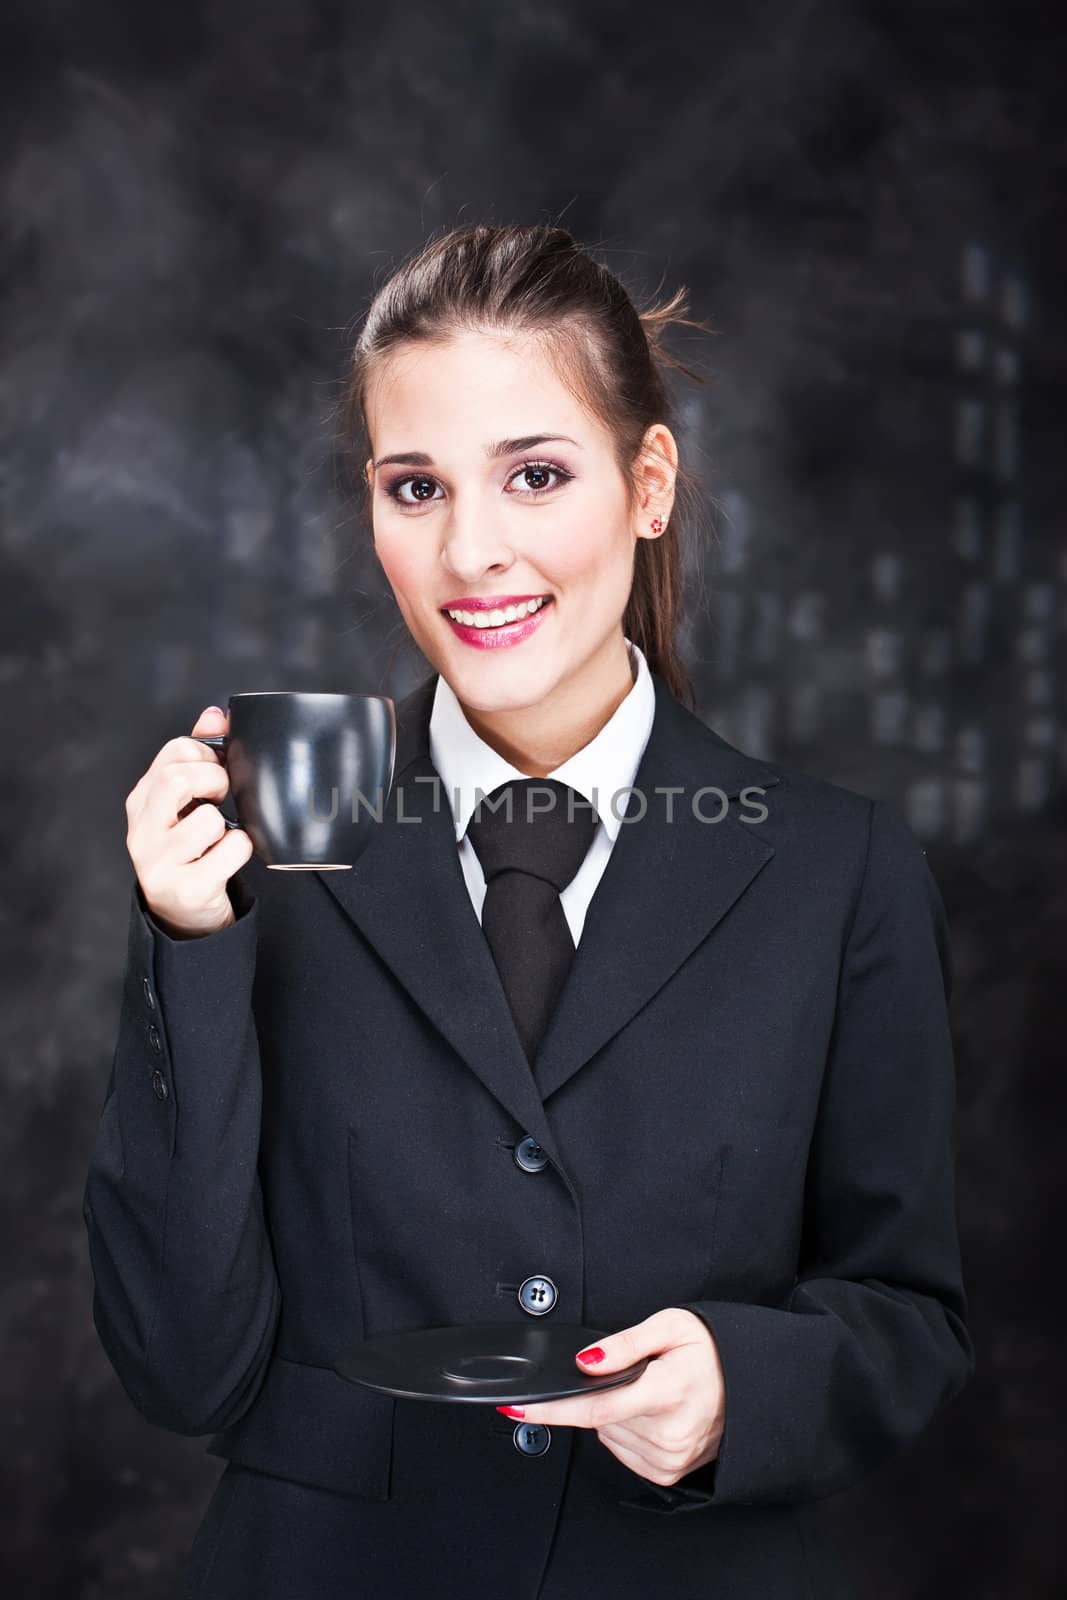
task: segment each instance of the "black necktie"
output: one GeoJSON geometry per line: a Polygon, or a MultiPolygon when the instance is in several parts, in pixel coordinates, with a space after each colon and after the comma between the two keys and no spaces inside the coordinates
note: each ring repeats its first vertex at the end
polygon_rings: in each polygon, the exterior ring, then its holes
{"type": "Polygon", "coordinates": [[[479,859],[487,884],[481,924],[489,945],[523,1046],[531,1065],[568,972],[576,948],[559,897],[577,873],[589,849],[599,818],[591,803],[567,785],[555,779],[521,779],[500,785],[476,807],[466,832],[479,859]]]}

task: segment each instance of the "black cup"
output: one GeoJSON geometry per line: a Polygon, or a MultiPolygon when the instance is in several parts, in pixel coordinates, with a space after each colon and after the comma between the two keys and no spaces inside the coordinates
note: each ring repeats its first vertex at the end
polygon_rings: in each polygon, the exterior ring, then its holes
{"type": "Polygon", "coordinates": [[[219,752],[226,766],[237,819],[223,815],[228,828],[245,828],[257,854],[272,868],[288,870],[329,870],[349,868],[357,861],[383,817],[391,791],[395,767],[396,721],[394,701],[385,696],[290,692],[251,692],[229,696],[229,734],[193,737],[219,752]]]}

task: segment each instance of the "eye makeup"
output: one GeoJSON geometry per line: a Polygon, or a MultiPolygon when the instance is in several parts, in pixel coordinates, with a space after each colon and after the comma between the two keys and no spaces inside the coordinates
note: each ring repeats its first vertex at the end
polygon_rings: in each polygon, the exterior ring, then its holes
{"type": "MultiPolygon", "coordinates": [[[[551,494],[564,484],[572,480],[575,475],[557,463],[544,460],[528,460],[519,464],[509,476],[509,483],[525,472],[537,471],[554,474],[558,482],[542,488],[516,491],[517,497],[531,500],[551,494]]],[[[427,482],[436,484],[440,481],[427,472],[422,471],[403,475],[384,484],[383,491],[395,504],[410,509],[421,504],[432,504],[432,500],[415,501],[402,498],[400,492],[405,485],[415,482],[427,482]]]]}

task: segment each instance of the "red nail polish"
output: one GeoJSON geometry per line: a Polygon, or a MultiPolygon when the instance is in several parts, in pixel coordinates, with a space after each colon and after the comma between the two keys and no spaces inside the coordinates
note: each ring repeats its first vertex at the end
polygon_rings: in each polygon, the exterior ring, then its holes
{"type": "Polygon", "coordinates": [[[587,1364],[593,1364],[605,1359],[605,1353],[601,1347],[597,1346],[580,1352],[576,1358],[587,1364]]]}
{"type": "Polygon", "coordinates": [[[506,1405],[500,1405],[495,1408],[503,1414],[520,1419],[525,1416],[524,1408],[506,1405]]]}

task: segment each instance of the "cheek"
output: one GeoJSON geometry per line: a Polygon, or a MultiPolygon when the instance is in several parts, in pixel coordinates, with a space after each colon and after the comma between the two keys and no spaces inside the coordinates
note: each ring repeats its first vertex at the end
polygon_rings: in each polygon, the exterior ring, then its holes
{"type": "Polygon", "coordinates": [[[425,555],[420,553],[418,541],[375,534],[374,546],[376,555],[402,609],[407,598],[414,600],[420,589],[425,589],[425,555]]]}
{"type": "Polygon", "coordinates": [[[621,534],[617,524],[606,526],[601,522],[590,521],[576,529],[571,527],[565,536],[553,542],[550,558],[546,553],[543,564],[545,570],[562,589],[585,589],[609,611],[615,606],[619,598],[628,595],[632,581],[633,552],[631,543],[621,534]]]}
{"type": "Polygon", "coordinates": [[[546,570],[558,575],[561,581],[579,581],[585,577],[603,573],[626,558],[626,543],[615,515],[593,496],[576,498],[562,507],[552,520],[532,518],[533,530],[529,554],[538,553],[546,570]]]}

